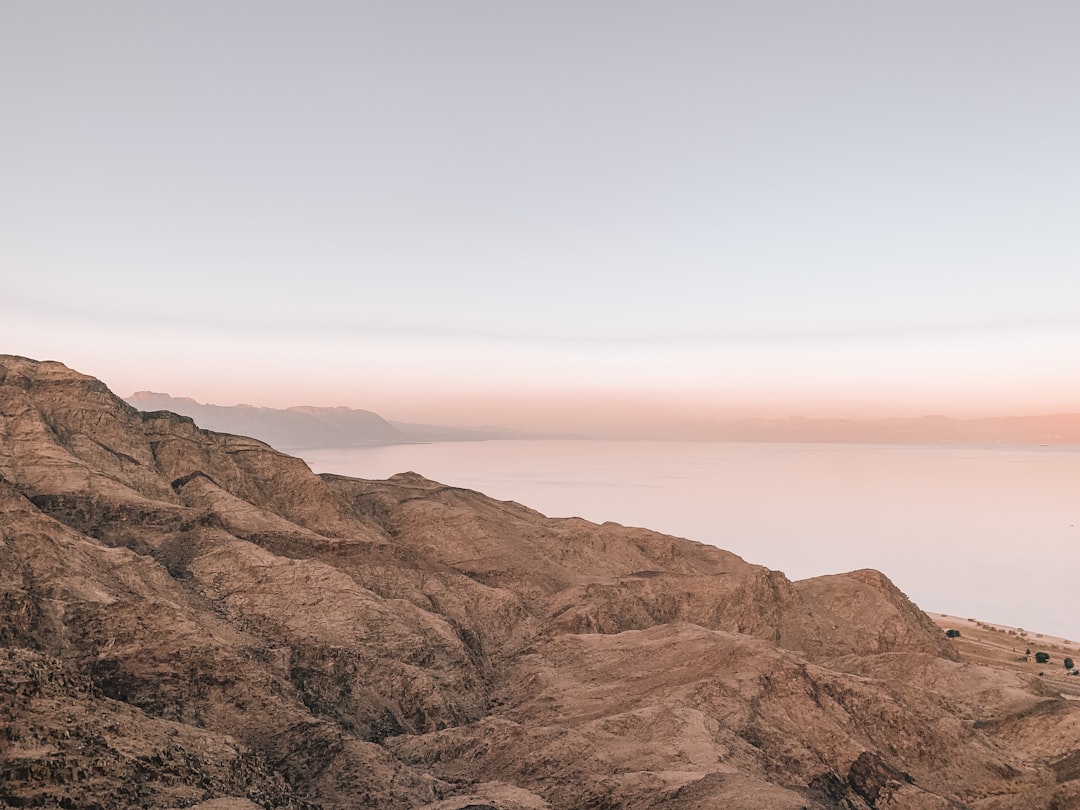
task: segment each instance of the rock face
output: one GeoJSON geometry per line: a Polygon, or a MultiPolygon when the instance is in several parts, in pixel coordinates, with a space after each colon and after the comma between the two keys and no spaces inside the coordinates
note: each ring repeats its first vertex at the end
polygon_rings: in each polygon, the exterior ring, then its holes
{"type": "Polygon", "coordinates": [[[1080,794],[1080,708],[1022,674],[962,664],[940,630],[880,573],[863,571],[795,583],[720,549],[643,530],[560,519],[406,473],[381,482],[313,475],[304,463],[251,439],[200,430],[188,417],[135,410],[99,382],[58,365],[0,355],[0,804],[16,807],[145,808],[409,808],[527,810],[546,808],[1072,808],[1080,794]]]}

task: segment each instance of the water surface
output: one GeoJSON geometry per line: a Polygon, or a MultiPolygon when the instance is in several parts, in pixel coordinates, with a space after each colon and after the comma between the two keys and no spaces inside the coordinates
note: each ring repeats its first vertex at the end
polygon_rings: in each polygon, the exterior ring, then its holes
{"type": "Polygon", "coordinates": [[[1080,558],[1080,447],[937,445],[875,445],[613,441],[487,441],[301,452],[315,471],[381,479],[409,469],[448,484],[479,490],[495,498],[518,501],[551,516],[575,516],[648,528],[721,546],[747,559],[785,572],[792,579],[868,567],[880,569],[926,610],[1004,623],[1071,638],[1080,637],[1080,614],[1075,607],[1080,558]]]}

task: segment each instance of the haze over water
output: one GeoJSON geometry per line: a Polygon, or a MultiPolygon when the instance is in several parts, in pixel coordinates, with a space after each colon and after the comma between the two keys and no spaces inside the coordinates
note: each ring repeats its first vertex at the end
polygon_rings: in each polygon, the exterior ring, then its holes
{"type": "Polygon", "coordinates": [[[886,445],[609,441],[492,441],[387,446],[375,448],[309,451],[302,454],[314,470],[377,479],[410,469],[446,484],[475,489],[499,499],[515,500],[551,516],[578,516],[598,522],[611,520],[713,544],[798,579],[866,567],[882,570],[923,609],[1016,626],[1069,638],[1080,637],[1080,617],[1075,608],[1077,573],[1080,569],[1080,510],[1075,493],[1080,476],[1080,448],[973,445],[886,445]]]}

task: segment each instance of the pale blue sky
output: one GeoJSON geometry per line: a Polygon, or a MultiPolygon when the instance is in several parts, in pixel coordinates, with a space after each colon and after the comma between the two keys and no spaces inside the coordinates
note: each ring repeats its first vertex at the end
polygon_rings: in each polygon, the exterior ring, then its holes
{"type": "Polygon", "coordinates": [[[147,387],[216,402],[350,404],[397,416],[511,423],[540,402],[546,412],[627,406],[630,418],[695,418],[715,413],[994,412],[1080,410],[1080,4],[1062,2],[753,2],[134,2],[34,2],[0,5],[0,272],[0,350],[57,359],[101,377],[121,393],[147,387]]]}

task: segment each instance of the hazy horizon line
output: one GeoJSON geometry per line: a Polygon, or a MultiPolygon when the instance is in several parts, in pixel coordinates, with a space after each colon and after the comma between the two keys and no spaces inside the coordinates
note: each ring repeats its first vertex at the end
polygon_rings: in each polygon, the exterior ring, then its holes
{"type": "MultiPolygon", "coordinates": [[[[880,416],[864,416],[837,414],[817,416],[795,413],[782,416],[772,416],[763,414],[721,415],[693,418],[658,419],[610,424],[606,429],[610,431],[646,431],[652,429],[705,427],[752,422],[769,424],[799,422],[816,423],[852,423],[870,426],[898,422],[918,422],[924,420],[944,420],[961,423],[969,423],[999,420],[1023,420],[1080,417],[1080,407],[1076,409],[974,416],[958,416],[932,411],[906,415],[898,413],[880,416]]],[[[200,401],[192,397],[143,389],[122,397],[126,401],[137,400],[143,394],[178,401],[185,401],[202,407],[255,409],[273,411],[285,411],[305,409],[332,410],[344,408],[351,411],[373,413],[388,422],[437,424],[452,427],[470,429],[498,429],[535,432],[550,432],[506,424],[461,423],[437,418],[419,421],[414,418],[397,418],[374,409],[349,405],[318,405],[303,403],[280,407],[241,402],[230,404],[200,401]]],[[[598,430],[594,427],[567,428],[575,431],[598,430]]],[[[590,438],[587,434],[575,438],[590,438]]]]}

